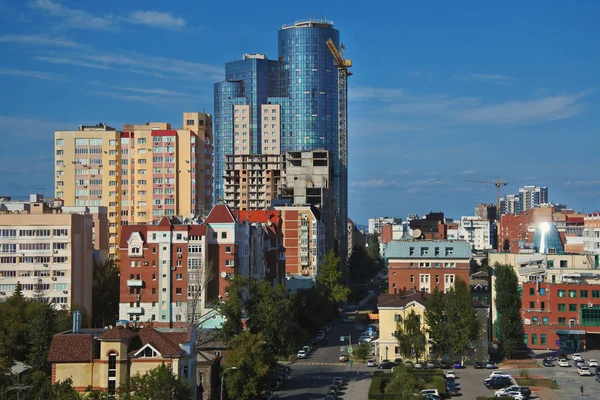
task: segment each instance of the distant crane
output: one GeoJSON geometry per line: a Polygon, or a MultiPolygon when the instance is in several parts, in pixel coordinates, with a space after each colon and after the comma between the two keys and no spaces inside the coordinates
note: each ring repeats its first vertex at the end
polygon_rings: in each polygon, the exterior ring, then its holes
{"type": "Polygon", "coordinates": [[[500,177],[496,177],[498,178],[494,181],[472,180],[465,180],[465,182],[469,182],[487,184],[491,184],[495,185],[496,189],[496,207],[497,205],[496,214],[497,218],[499,217],[500,213],[500,190],[501,186],[505,186],[508,185],[508,182],[500,179],[500,177]]]}

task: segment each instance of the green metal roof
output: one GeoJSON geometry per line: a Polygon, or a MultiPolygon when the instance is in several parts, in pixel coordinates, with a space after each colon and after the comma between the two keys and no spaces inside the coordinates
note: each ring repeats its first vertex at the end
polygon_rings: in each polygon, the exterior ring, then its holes
{"type": "Polygon", "coordinates": [[[472,255],[471,244],[466,241],[434,241],[418,240],[416,241],[393,241],[386,244],[385,251],[385,259],[393,258],[412,259],[458,259],[456,258],[470,259],[472,255]]]}

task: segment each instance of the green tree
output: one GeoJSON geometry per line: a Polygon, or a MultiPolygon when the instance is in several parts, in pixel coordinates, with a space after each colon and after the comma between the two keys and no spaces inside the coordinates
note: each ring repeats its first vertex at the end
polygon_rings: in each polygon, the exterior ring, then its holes
{"type": "Polygon", "coordinates": [[[129,398],[132,400],[161,400],[165,399],[174,400],[187,400],[191,394],[191,390],[187,384],[176,377],[164,363],[155,368],[150,370],[143,375],[137,374],[129,379],[128,387],[131,391],[129,398]]]}
{"type": "Polygon", "coordinates": [[[367,283],[372,278],[376,271],[375,264],[362,246],[355,246],[348,261],[348,281],[351,291],[348,299],[351,301],[357,302],[363,299],[368,294],[367,283]]]}
{"type": "Polygon", "coordinates": [[[249,294],[246,306],[248,317],[246,325],[252,333],[262,333],[266,342],[266,348],[273,354],[282,356],[286,356],[293,352],[295,342],[291,340],[294,336],[297,329],[293,307],[292,299],[288,295],[284,285],[273,286],[270,282],[262,280],[251,280],[249,287],[249,294]]]}
{"type": "Polygon", "coordinates": [[[479,325],[476,313],[472,306],[471,297],[468,284],[458,277],[454,284],[447,293],[446,306],[446,314],[448,337],[448,343],[451,351],[456,355],[460,355],[462,360],[468,350],[471,346],[471,342],[477,338],[479,325]]]}
{"type": "Polygon", "coordinates": [[[335,307],[331,299],[322,292],[316,288],[299,290],[292,298],[295,318],[297,326],[302,327],[305,332],[310,333],[316,332],[329,321],[331,320],[335,307]]]}
{"type": "Polygon", "coordinates": [[[447,354],[449,349],[448,336],[448,328],[446,314],[446,308],[444,302],[443,294],[436,287],[426,301],[426,308],[424,312],[424,319],[431,344],[431,351],[435,356],[439,358],[447,354]]]}
{"type": "Polygon", "coordinates": [[[0,303],[0,345],[0,357],[6,358],[6,362],[10,365],[15,361],[27,362],[27,340],[28,326],[25,318],[27,302],[21,291],[21,285],[17,283],[14,293],[2,303],[0,303]]]}
{"type": "Polygon", "coordinates": [[[50,374],[50,365],[48,361],[48,353],[54,332],[56,312],[50,304],[34,301],[28,302],[26,311],[28,323],[28,352],[27,363],[35,370],[39,370],[50,374]]]}
{"type": "Polygon", "coordinates": [[[515,353],[523,344],[524,331],[521,316],[521,300],[518,289],[519,284],[517,276],[512,266],[508,265],[504,265],[496,263],[493,270],[495,277],[495,282],[494,287],[496,294],[494,301],[495,301],[497,313],[497,321],[499,332],[498,339],[500,352],[505,357],[512,358],[515,353]]]}
{"type": "Polygon", "coordinates": [[[57,382],[52,386],[51,393],[51,400],[81,400],[80,396],[75,390],[72,385],[73,381],[69,378],[65,380],[57,382]]]}
{"type": "MultiPolygon", "coordinates": [[[[120,274],[119,266],[111,260],[104,263],[94,262],[93,267],[93,275],[92,294],[93,298],[92,307],[92,323],[93,327],[103,327],[107,325],[112,324],[118,319],[120,280],[119,274],[120,274]]],[[[82,321],[87,320],[82,317],[82,321]]]]}
{"type": "Polygon", "coordinates": [[[324,261],[319,268],[317,276],[317,285],[326,295],[332,299],[334,303],[342,303],[346,301],[350,290],[341,283],[342,273],[340,269],[340,258],[336,256],[333,251],[330,251],[325,254],[324,261]]]}
{"type": "Polygon", "coordinates": [[[380,254],[379,233],[375,233],[368,236],[367,241],[367,245],[366,249],[367,253],[371,260],[377,264],[377,266],[383,266],[383,261],[380,254]]]}
{"type": "Polygon", "coordinates": [[[245,331],[233,338],[229,342],[230,351],[227,359],[226,368],[235,367],[227,372],[225,376],[225,388],[229,398],[239,400],[250,400],[260,393],[266,380],[273,369],[275,365],[276,361],[273,355],[265,349],[265,338],[262,333],[255,334],[245,331]]]}
{"type": "Polygon", "coordinates": [[[241,319],[245,311],[244,291],[247,283],[245,279],[236,274],[229,282],[227,289],[227,293],[228,295],[225,300],[219,301],[217,307],[218,312],[224,317],[224,322],[219,332],[220,337],[224,340],[227,341],[241,333],[243,329],[241,319]]]}
{"type": "Polygon", "coordinates": [[[422,331],[420,315],[411,310],[408,315],[402,316],[399,315],[395,334],[399,345],[400,354],[405,358],[413,358],[418,361],[420,360],[424,353],[426,348],[426,337],[424,332],[422,331]]]}
{"type": "Polygon", "coordinates": [[[371,356],[371,346],[367,344],[363,343],[358,345],[353,354],[354,359],[361,361],[365,360],[371,356]]]}
{"type": "Polygon", "coordinates": [[[396,367],[392,378],[385,389],[386,396],[385,399],[404,400],[415,399],[415,393],[419,393],[423,387],[421,382],[409,371],[404,366],[396,367]]]}

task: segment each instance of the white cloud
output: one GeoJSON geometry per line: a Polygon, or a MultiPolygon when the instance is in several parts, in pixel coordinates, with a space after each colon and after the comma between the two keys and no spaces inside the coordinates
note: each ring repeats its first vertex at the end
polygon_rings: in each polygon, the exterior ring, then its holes
{"type": "Polygon", "coordinates": [[[9,43],[15,43],[25,45],[34,45],[55,47],[66,48],[77,48],[82,47],[82,45],[72,40],[64,38],[43,36],[44,35],[0,35],[0,42],[9,43]]]}
{"type": "Polygon", "coordinates": [[[383,188],[396,186],[397,182],[395,180],[377,179],[372,179],[364,181],[358,181],[352,182],[352,187],[365,188],[383,188]]]}
{"type": "Polygon", "coordinates": [[[114,89],[118,90],[145,94],[165,96],[174,97],[198,98],[201,97],[193,94],[194,93],[179,92],[165,89],[155,88],[146,88],[124,87],[111,87],[114,89]]]}
{"type": "Polygon", "coordinates": [[[461,174],[466,175],[475,175],[476,173],[476,171],[472,170],[466,170],[461,174]]]}
{"type": "Polygon", "coordinates": [[[514,82],[514,78],[506,75],[498,74],[489,74],[473,73],[463,75],[454,75],[453,78],[458,81],[490,83],[494,84],[505,85],[510,84],[514,82]]]}
{"type": "Polygon", "coordinates": [[[56,80],[60,78],[59,76],[54,74],[40,71],[24,70],[18,69],[0,68],[0,75],[16,76],[33,78],[47,80],[56,80]]]}
{"type": "Polygon", "coordinates": [[[401,97],[405,92],[401,89],[384,88],[370,87],[359,87],[355,88],[351,87],[348,92],[348,99],[352,101],[371,100],[375,100],[388,101],[401,97]]]}
{"type": "Polygon", "coordinates": [[[106,13],[102,14],[97,14],[86,11],[82,9],[71,8],[62,4],[61,2],[53,0],[34,0],[30,4],[35,8],[59,20],[58,27],[63,28],[99,30],[112,29],[117,27],[120,22],[125,21],[129,23],[163,29],[180,29],[186,27],[186,22],[183,18],[174,16],[170,13],[147,10],[143,10],[135,11],[126,16],[119,16],[106,13]]]}
{"type": "Polygon", "coordinates": [[[448,182],[435,178],[428,178],[426,179],[422,179],[409,182],[409,184],[414,185],[443,185],[448,184],[448,182]]]}
{"type": "Polygon", "coordinates": [[[152,11],[135,11],[128,16],[127,21],[136,24],[168,29],[180,29],[186,27],[186,22],[183,18],[174,16],[169,13],[165,13],[152,11]]]}
{"type": "Polygon", "coordinates": [[[580,181],[567,181],[565,182],[565,186],[579,187],[583,187],[596,186],[600,185],[600,180],[588,180],[586,181],[582,180],[580,181]]]}
{"type": "Polygon", "coordinates": [[[578,103],[587,93],[583,92],[578,94],[549,97],[533,100],[509,101],[494,105],[476,107],[455,112],[455,116],[460,119],[468,121],[481,122],[510,123],[548,121],[564,119],[572,117],[581,113],[583,107],[578,103]]]}

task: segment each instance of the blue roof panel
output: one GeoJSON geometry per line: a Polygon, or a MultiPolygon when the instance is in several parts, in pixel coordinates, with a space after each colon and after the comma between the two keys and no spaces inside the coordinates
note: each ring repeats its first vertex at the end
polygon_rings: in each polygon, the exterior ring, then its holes
{"type": "Polygon", "coordinates": [[[412,259],[458,259],[456,258],[470,259],[472,255],[471,244],[466,241],[432,241],[418,240],[416,241],[393,241],[386,244],[385,251],[385,259],[393,258],[412,259]]]}

